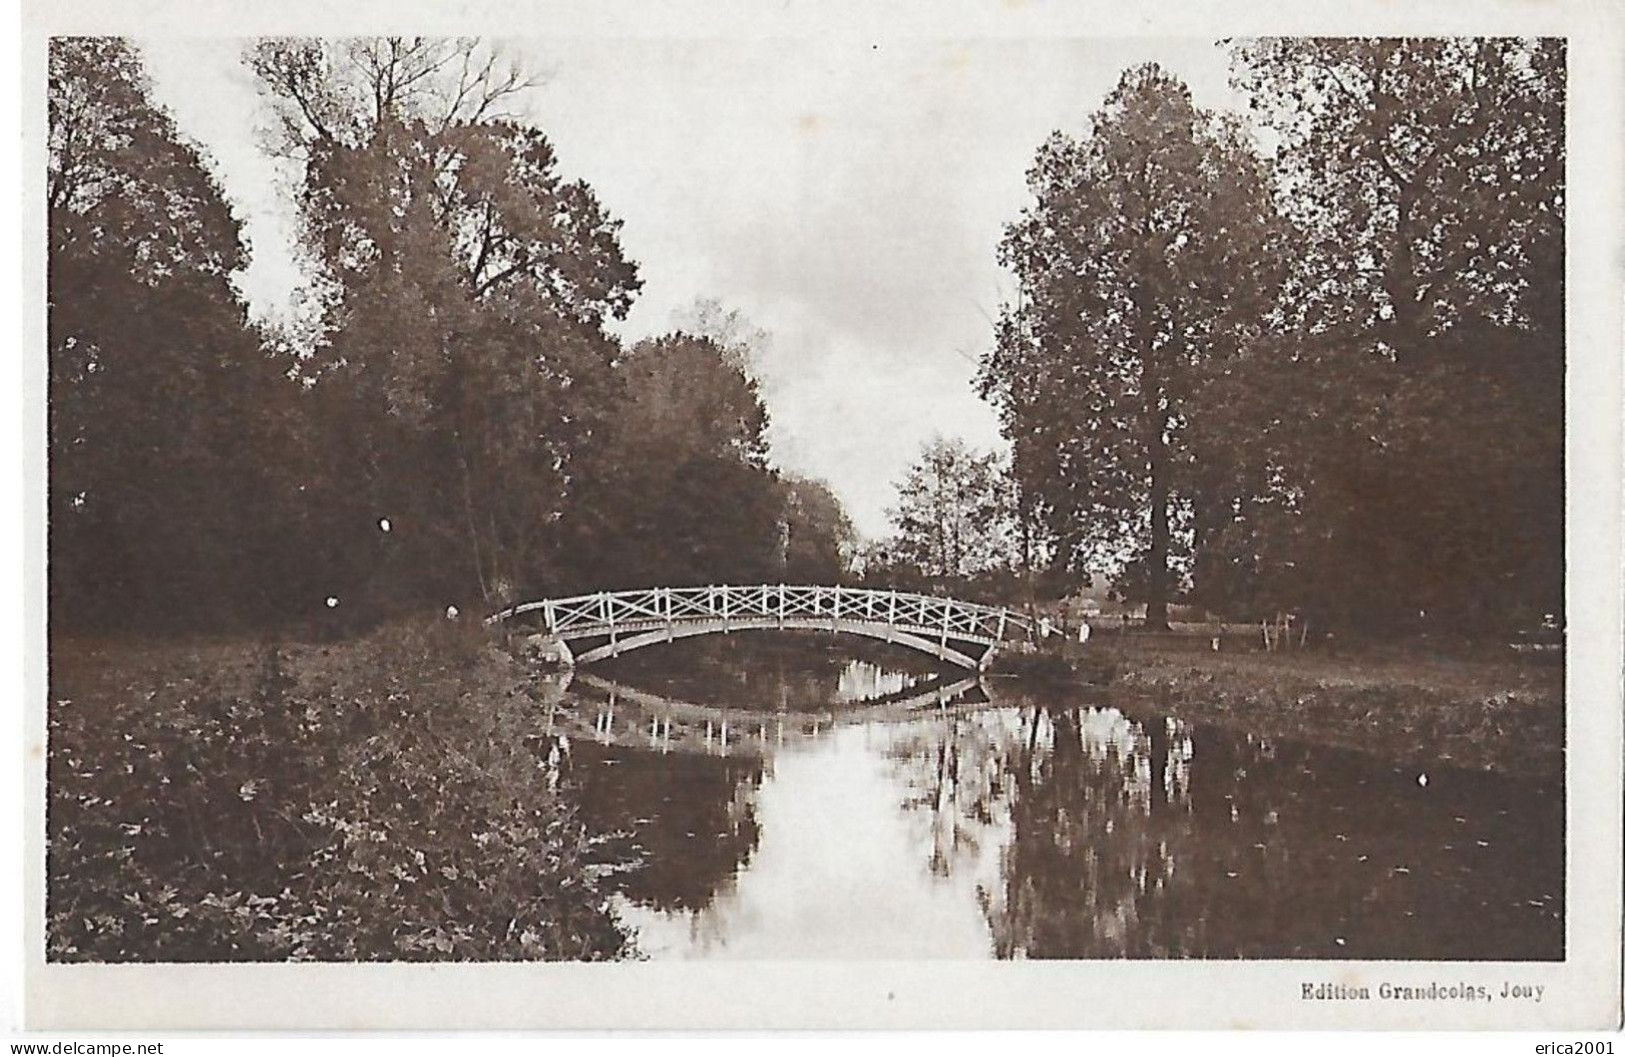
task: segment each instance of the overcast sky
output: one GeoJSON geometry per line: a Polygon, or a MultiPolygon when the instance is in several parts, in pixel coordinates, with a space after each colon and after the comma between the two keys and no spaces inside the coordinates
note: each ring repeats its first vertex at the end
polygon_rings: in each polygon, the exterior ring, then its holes
{"type": "MultiPolygon", "coordinates": [[[[992,322],[1013,284],[994,259],[1001,228],[1027,204],[1024,173],[1042,139],[1053,129],[1080,130],[1126,67],[1153,59],[1187,81],[1202,106],[1234,108],[1224,51],[1210,40],[888,41],[576,41],[516,41],[505,45],[547,76],[523,109],[554,140],[565,175],[586,179],[623,226],[623,249],[640,264],[644,292],[620,332],[630,340],[662,331],[698,297],[715,297],[772,335],[758,368],[772,419],[774,459],[784,469],[829,481],[864,535],[883,535],[895,480],[934,433],[959,436],[981,449],[1001,445],[993,412],[972,390],[977,359],[991,344],[992,322]]],[[[275,164],[257,148],[260,102],[236,41],[142,41],[158,100],[172,110],[183,132],[203,145],[245,227],[252,258],[239,284],[257,316],[288,312],[299,276],[293,261],[291,207],[275,164]]]]}

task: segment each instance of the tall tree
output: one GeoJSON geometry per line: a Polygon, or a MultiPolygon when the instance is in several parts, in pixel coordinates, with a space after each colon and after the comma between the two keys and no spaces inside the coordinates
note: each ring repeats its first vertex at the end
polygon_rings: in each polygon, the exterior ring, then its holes
{"type": "Polygon", "coordinates": [[[1385,626],[1423,611],[1461,625],[1559,609],[1562,598],[1564,97],[1564,49],[1561,40],[1462,39],[1262,39],[1233,44],[1234,78],[1280,141],[1275,168],[1280,200],[1301,233],[1282,317],[1284,336],[1269,376],[1275,399],[1254,401],[1249,433],[1279,437],[1280,476],[1275,493],[1213,563],[1241,570],[1261,562],[1285,574],[1286,591],[1335,618],[1385,626]]]}
{"type": "Polygon", "coordinates": [[[958,581],[1008,561],[1011,544],[1001,464],[997,455],[974,453],[961,439],[937,437],[926,443],[897,486],[898,504],[888,512],[896,535],[889,550],[891,561],[909,564],[940,583],[958,581]]]}
{"type": "Polygon", "coordinates": [[[270,515],[276,423],[294,394],[280,366],[265,356],[230,280],[245,258],[239,227],[200,152],[180,135],[169,113],[153,103],[139,56],[127,42],[103,38],[56,38],[49,49],[47,206],[51,569],[53,620],[64,623],[214,622],[226,617],[256,618],[277,600],[275,576],[242,576],[243,557],[266,558],[275,541],[270,515]]]}
{"type": "Polygon", "coordinates": [[[857,534],[838,497],[825,481],[788,475],[782,479],[785,493],[783,579],[792,583],[835,584],[844,579],[852,560],[857,534]]]}
{"type": "Polygon", "coordinates": [[[272,109],[274,146],[303,166],[298,196],[309,248],[327,280],[327,329],[305,366],[317,390],[327,390],[337,490],[331,497],[353,537],[387,516],[395,527],[396,577],[357,585],[381,596],[479,593],[489,600],[563,576],[556,529],[577,483],[576,458],[594,440],[615,397],[614,364],[620,349],[603,324],[625,314],[640,283],[618,244],[618,227],[585,184],[562,179],[547,137],[505,113],[531,79],[479,41],[389,37],[347,41],[267,40],[254,45],[247,58],[272,109]]]}
{"type": "Polygon", "coordinates": [[[571,508],[563,520],[569,551],[579,559],[573,573],[582,587],[757,582],[780,573],[785,526],[783,489],[768,465],[767,414],[755,384],[729,350],[711,339],[677,332],[637,343],[619,362],[615,379],[620,389],[584,465],[571,508]]]}
{"type": "Polygon", "coordinates": [[[1192,422],[1202,415],[1204,387],[1262,333],[1276,294],[1281,233],[1263,167],[1237,121],[1196,108],[1185,85],[1153,64],[1128,70],[1080,139],[1057,132],[1041,147],[1027,180],[1036,201],[1006,231],[999,258],[1020,279],[1021,298],[1004,309],[994,350],[983,360],[978,387],[999,411],[1024,509],[1045,522],[1058,560],[1071,568],[1128,561],[1122,584],[1148,603],[1148,623],[1165,627],[1167,602],[1178,585],[1178,562],[1189,550],[1196,506],[1192,422]]]}
{"type": "Polygon", "coordinates": [[[713,339],[679,332],[636,344],[619,364],[627,399],[619,417],[635,434],[638,442],[657,448],[680,448],[737,461],[756,468],[766,467],[768,414],[755,381],[747,373],[734,352],[713,339]]]}

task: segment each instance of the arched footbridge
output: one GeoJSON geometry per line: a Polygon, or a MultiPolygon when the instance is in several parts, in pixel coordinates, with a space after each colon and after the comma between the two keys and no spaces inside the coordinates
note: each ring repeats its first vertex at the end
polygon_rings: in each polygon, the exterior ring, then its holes
{"type": "Polygon", "coordinates": [[[532,601],[509,607],[487,618],[489,625],[527,617],[542,624],[566,664],[585,664],[655,644],[693,636],[759,629],[825,630],[893,642],[966,669],[983,670],[1002,646],[1031,641],[1034,629],[1026,618],[1010,610],[945,598],[899,592],[835,586],[759,585],[751,586],[662,587],[532,601]]]}

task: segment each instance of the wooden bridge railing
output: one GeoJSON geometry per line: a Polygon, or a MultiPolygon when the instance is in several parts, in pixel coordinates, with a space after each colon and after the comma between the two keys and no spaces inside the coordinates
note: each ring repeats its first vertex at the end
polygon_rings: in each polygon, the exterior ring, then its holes
{"type": "Polygon", "coordinates": [[[820,619],[891,626],[990,644],[1017,638],[1030,638],[1033,630],[1026,618],[1002,608],[925,595],[839,586],[782,585],[662,587],[539,600],[509,607],[488,618],[488,624],[539,611],[549,633],[562,639],[601,634],[608,630],[630,631],[696,621],[749,622],[820,619]]]}

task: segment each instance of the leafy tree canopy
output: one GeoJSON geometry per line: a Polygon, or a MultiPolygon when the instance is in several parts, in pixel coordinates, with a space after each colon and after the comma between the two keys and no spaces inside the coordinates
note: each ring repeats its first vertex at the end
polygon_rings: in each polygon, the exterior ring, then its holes
{"type": "Polygon", "coordinates": [[[1187,548],[1198,457],[1191,425],[1201,415],[1205,386],[1262,333],[1280,281],[1281,236],[1264,167],[1237,122],[1195,107],[1185,86],[1153,64],[1128,70],[1079,139],[1056,132],[1040,149],[1027,178],[1035,201],[1006,231],[999,259],[1019,277],[1022,297],[1004,310],[994,350],[984,359],[978,381],[983,395],[995,404],[1014,450],[1014,478],[1056,543],[1056,559],[1074,568],[1135,556],[1144,570],[1143,593],[1157,622],[1176,584],[1171,564],[1176,546],[1187,548]]]}

